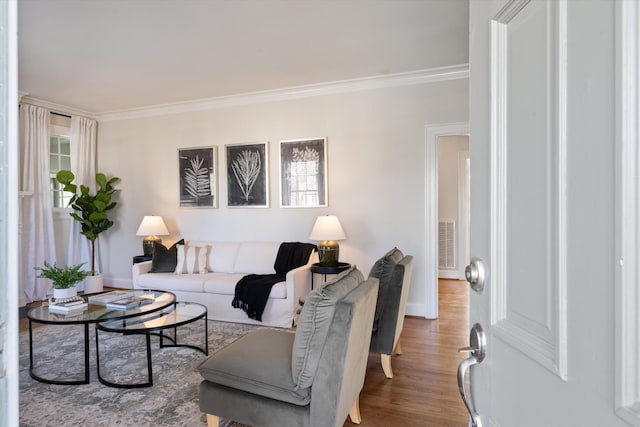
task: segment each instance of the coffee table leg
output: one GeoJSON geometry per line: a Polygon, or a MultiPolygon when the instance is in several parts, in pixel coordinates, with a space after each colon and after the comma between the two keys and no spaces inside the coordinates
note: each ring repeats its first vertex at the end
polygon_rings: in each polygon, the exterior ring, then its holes
{"type": "Polygon", "coordinates": [[[33,320],[29,319],[29,357],[30,363],[29,370],[32,377],[33,377],[32,370],[33,372],[33,347],[32,326],[32,321],[33,320]]]}
{"type": "Polygon", "coordinates": [[[205,323],[205,355],[209,356],[208,355],[208,313],[205,313],[204,319],[205,323]]]}
{"type": "Polygon", "coordinates": [[[99,333],[98,328],[96,322],[95,330],[96,350],[96,369],[98,380],[102,383],[103,381],[100,372],[100,366],[99,345],[99,333]]]}
{"type": "Polygon", "coordinates": [[[88,323],[84,323],[84,357],[85,371],[83,380],[53,380],[41,377],[34,372],[33,355],[33,343],[32,320],[29,318],[29,358],[30,362],[29,371],[31,378],[43,383],[59,385],[76,385],[87,384],[90,382],[89,367],[89,338],[88,323]]]}
{"type": "Polygon", "coordinates": [[[182,347],[191,348],[197,350],[206,355],[208,355],[208,313],[205,311],[202,315],[195,317],[184,323],[182,325],[189,323],[196,322],[197,320],[204,319],[205,323],[204,332],[205,330],[205,347],[200,347],[189,344],[178,344],[177,331],[178,326],[170,326],[157,328],[158,332],[151,332],[151,330],[146,332],[152,335],[158,335],[160,338],[160,348],[171,347],[182,347]],[[173,329],[174,333],[173,340],[169,332],[166,334],[163,333],[164,329],[173,329]],[[173,341],[173,344],[168,345],[162,343],[165,338],[169,341],[173,341]]]}
{"type": "Polygon", "coordinates": [[[147,331],[146,336],[147,355],[148,373],[148,386],[152,386],[153,384],[152,367],[151,350],[150,333],[151,332],[147,331]]]}
{"type": "Polygon", "coordinates": [[[87,385],[90,381],[89,362],[89,325],[86,321],[84,324],[84,337],[85,349],[84,347],[85,356],[84,360],[85,366],[85,382],[87,385]]]}
{"type": "Polygon", "coordinates": [[[148,380],[146,383],[126,384],[116,383],[105,379],[101,376],[100,371],[99,345],[98,342],[99,328],[96,324],[96,364],[98,380],[103,384],[111,387],[122,388],[138,388],[149,387],[153,385],[152,365],[150,332],[148,331],[144,334],[146,339],[146,354],[148,370],[148,380]]]}

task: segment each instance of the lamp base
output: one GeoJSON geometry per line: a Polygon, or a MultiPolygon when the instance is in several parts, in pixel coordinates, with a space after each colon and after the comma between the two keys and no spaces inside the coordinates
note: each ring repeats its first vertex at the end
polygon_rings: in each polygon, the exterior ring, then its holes
{"type": "Polygon", "coordinates": [[[319,245],[319,265],[323,267],[338,267],[339,251],[339,246],[337,242],[330,240],[324,240],[319,245]]]}
{"type": "Polygon", "coordinates": [[[163,241],[157,236],[147,236],[147,237],[143,239],[143,252],[144,256],[152,257],[153,255],[153,251],[154,245],[157,241],[157,243],[161,243],[163,241]]]}

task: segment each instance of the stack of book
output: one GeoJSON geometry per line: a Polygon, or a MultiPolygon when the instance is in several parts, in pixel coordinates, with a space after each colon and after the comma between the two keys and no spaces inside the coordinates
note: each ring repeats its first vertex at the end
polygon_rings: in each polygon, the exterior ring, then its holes
{"type": "Polygon", "coordinates": [[[154,302],[153,296],[150,297],[146,296],[134,296],[133,295],[113,301],[106,304],[106,308],[110,310],[127,310],[138,307],[143,305],[150,304],[154,302]]]}
{"type": "Polygon", "coordinates": [[[49,312],[59,314],[76,314],[83,311],[87,309],[88,305],[84,300],[75,300],[73,301],[65,302],[63,303],[49,304],[49,312]]]}
{"type": "Polygon", "coordinates": [[[126,291],[109,291],[111,292],[102,293],[95,295],[89,296],[88,301],[91,304],[102,305],[106,306],[110,302],[129,296],[134,295],[130,292],[126,291]]]}

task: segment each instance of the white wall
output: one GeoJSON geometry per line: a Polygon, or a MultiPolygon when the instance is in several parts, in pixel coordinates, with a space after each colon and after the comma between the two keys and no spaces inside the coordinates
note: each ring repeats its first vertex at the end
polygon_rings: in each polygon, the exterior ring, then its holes
{"type": "Polygon", "coordinates": [[[306,241],[317,215],[330,213],[338,216],[348,237],[341,243],[340,260],[356,264],[366,276],[375,260],[395,245],[416,258],[408,312],[423,316],[425,308],[425,125],[468,121],[468,81],[463,79],[442,82],[348,93],[160,116],[99,122],[98,131],[98,171],[122,177],[115,226],[101,236],[103,269],[106,283],[124,287],[131,285],[131,257],[141,253],[141,239],[135,232],[143,216],[151,214],[162,215],[172,235],[164,239],[166,244],[181,238],[226,241],[261,240],[288,241],[306,241]],[[280,140],[320,136],[328,137],[328,176],[329,208],[280,208],[278,146],[280,140]],[[224,144],[269,141],[270,159],[270,209],[226,208],[226,178],[224,144]],[[219,209],[187,209],[178,207],[177,148],[211,145],[218,146],[219,188],[219,209]]]}

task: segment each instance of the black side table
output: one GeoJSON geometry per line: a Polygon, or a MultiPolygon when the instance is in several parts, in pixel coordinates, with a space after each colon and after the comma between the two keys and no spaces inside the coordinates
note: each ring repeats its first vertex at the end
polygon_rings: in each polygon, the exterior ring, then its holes
{"type": "Polygon", "coordinates": [[[314,263],[310,268],[312,274],[311,277],[311,288],[313,291],[314,285],[314,274],[322,274],[324,277],[324,282],[326,282],[326,276],[330,274],[337,274],[350,268],[352,264],[341,262],[339,262],[337,266],[333,266],[325,267],[327,266],[322,266],[318,263],[314,263]]]}
{"type": "Polygon", "coordinates": [[[139,263],[152,260],[152,256],[138,255],[133,257],[133,264],[139,263]]]}

